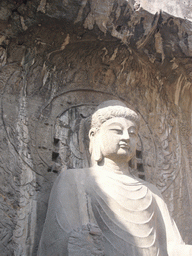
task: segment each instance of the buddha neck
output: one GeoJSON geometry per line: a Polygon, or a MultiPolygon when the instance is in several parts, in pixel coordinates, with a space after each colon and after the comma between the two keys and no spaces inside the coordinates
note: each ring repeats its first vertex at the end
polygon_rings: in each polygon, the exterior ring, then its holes
{"type": "Polygon", "coordinates": [[[108,171],[117,173],[122,174],[129,176],[130,176],[130,170],[127,162],[121,161],[114,161],[108,158],[104,158],[101,163],[95,163],[93,166],[93,168],[96,168],[102,171],[108,171]]]}

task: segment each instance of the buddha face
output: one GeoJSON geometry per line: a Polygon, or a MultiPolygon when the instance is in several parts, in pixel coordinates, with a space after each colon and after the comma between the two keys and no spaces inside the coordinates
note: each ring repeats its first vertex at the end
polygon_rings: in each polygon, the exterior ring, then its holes
{"type": "Polygon", "coordinates": [[[101,153],[104,158],[108,158],[116,162],[119,161],[125,161],[127,162],[131,160],[135,154],[137,141],[138,137],[137,135],[138,133],[138,129],[134,121],[129,120],[123,117],[114,117],[104,122],[101,126],[99,130],[95,136],[95,142],[100,144],[99,145],[101,153]]]}

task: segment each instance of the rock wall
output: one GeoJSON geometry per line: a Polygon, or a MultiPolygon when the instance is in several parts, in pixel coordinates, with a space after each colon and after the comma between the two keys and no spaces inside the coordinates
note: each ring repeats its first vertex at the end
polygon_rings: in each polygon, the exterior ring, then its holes
{"type": "Polygon", "coordinates": [[[192,176],[191,172],[192,160],[192,105],[192,65],[191,61],[192,51],[191,12],[188,11],[191,6],[189,1],[173,8],[162,1],[162,9],[167,12],[160,11],[143,1],[106,0],[102,1],[50,1],[43,0],[30,1],[19,0],[15,1],[1,1],[0,6],[0,61],[1,125],[0,138],[1,142],[0,151],[0,198],[1,202],[0,215],[0,255],[36,255],[37,248],[45,217],[50,190],[55,179],[62,168],[72,168],[81,167],[88,164],[85,160],[85,150],[88,143],[87,139],[81,141],[81,121],[92,113],[96,105],[107,99],[121,99],[141,115],[141,128],[137,152],[138,176],[153,183],[160,189],[186,243],[192,243],[191,216],[191,207],[192,203],[191,192],[192,176]]]}

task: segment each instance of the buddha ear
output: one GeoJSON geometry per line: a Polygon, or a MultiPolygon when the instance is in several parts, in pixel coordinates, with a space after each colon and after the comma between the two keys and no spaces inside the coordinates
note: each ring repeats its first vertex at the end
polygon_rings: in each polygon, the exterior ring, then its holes
{"type": "Polygon", "coordinates": [[[94,137],[96,133],[96,129],[95,128],[91,128],[89,132],[89,138],[90,140],[94,137]]]}
{"type": "Polygon", "coordinates": [[[89,151],[91,155],[91,158],[93,154],[94,140],[95,140],[94,137],[95,133],[95,129],[93,127],[89,132],[89,141],[90,139],[89,144],[89,151]]]}
{"type": "Polygon", "coordinates": [[[93,151],[93,155],[94,161],[96,161],[98,164],[102,159],[103,158],[102,153],[100,148],[100,144],[98,142],[94,147],[93,151]]]}
{"type": "Polygon", "coordinates": [[[89,133],[90,144],[89,145],[89,151],[91,155],[91,162],[97,162],[97,163],[101,161],[103,157],[101,152],[100,145],[100,141],[99,137],[97,133],[97,130],[94,128],[92,128],[89,133]]]}

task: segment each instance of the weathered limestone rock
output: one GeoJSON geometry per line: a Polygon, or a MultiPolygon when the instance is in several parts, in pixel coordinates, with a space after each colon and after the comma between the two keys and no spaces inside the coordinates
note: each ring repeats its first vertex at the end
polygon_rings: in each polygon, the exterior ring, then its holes
{"type": "Polygon", "coordinates": [[[185,245],[174,222],[171,218],[161,195],[156,187],[134,176],[133,173],[135,167],[137,140],[138,142],[139,119],[138,115],[121,102],[116,100],[102,102],[94,113],[86,119],[83,125],[89,126],[89,135],[90,143],[89,147],[91,162],[91,167],[87,168],[62,171],[54,184],[51,192],[47,214],[39,246],[38,256],[51,255],[55,254],[59,256],[66,255],[95,255],[118,256],[130,255],[134,256],[147,255],[153,256],[162,255],[167,256],[186,255],[190,256],[192,253],[192,245],[185,245]],[[97,238],[95,243],[91,237],[91,234],[97,238]],[[93,232],[93,226],[96,232],[93,232]]]}
{"type": "Polygon", "coordinates": [[[122,99],[141,114],[140,138],[137,150],[138,175],[157,186],[161,191],[171,213],[186,243],[192,243],[191,216],[192,197],[191,199],[192,133],[191,127],[192,71],[191,58],[192,54],[191,1],[182,2],[171,1],[151,4],[147,1],[81,1],[12,0],[0,2],[0,88],[1,96],[0,169],[1,200],[0,219],[0,255],[36,255],[45,217],[49,195],[53,182],[63,166],[67,168],[80,168],[87,164],[82,149],[89,141],[79,141],[80,121],[93,113],[96,105],[107,99],[122,99]]]}

